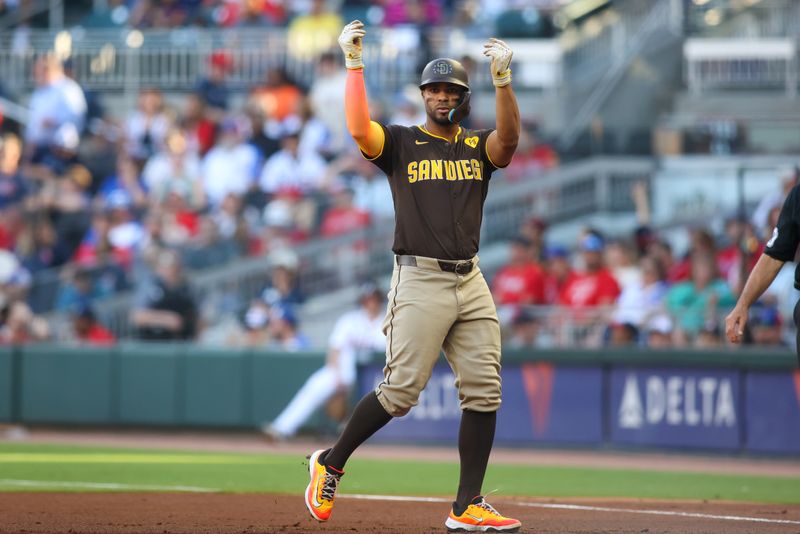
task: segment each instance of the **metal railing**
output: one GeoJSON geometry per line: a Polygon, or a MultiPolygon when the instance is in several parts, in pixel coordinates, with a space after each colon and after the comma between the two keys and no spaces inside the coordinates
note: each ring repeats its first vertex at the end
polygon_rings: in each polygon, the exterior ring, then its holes
{"type": "Polygon", "coordinates": [[[0,30],[6,30],[18,25],[23,22],[39,15],[47,13],[48,17],[48,24],[50,28],[55,29],[63,27],[65,2],[62,0],[29,0],[23,2],[10,10],[10,12],[0,18],[0,30]]]}
{"type": "Polygon", "coordinates": [[[27,124],[29,113],[28,109],[0,96],[0,116],[7,117],[23,125],[27,124]]]}
{"type": "MultiPolygon", "coordinates": [[[[156,86],[166,91],[190,91],[207,71],[209,55],[221,49],[229,56],[234,67],[225,81],[233,90],[245,90],[264,82],[267,70],[277,66],[285,68],[288,74],[300,84],[307,85],[314,81],[318,58],[294,54],[287,48],[287,30],[274,28],[240,30],[185,28],[167,31],[126,29],[111,30],[74,28],[63,32],[31,31],[27,46],[14,48],[11,35],[0,35],[0,77],[16,91],[28,91],[33,88],[32,69],[34,56],[53,49],[63,57],[71,58],[80,81],[88,90],[136,93],[141,87],[156,86]]],[[[364,61],[369,73],[369,83],[384,90],[394,91],[418,80],[420,64],[428,59],[423,48],[396,47],[396,37],[390,29],[371,28],[364,44],[364,61]]],[[[562,85],[560,44],[558,40],[510,40],[515,52],[518,85],[521,89],[558,88],[562,85]]],[[[431,38],[432,54],[458,57],[467,54],[482,62],[483,40],[473,42],[459,37],[460,33],[443,28],[431,38]]],[[[476,89],[491,88],[491,79],[487,69],[479,69],[471,81],[476,89]]]]}
{"type": "Polygon", "coordinates": [[[674,32],[679,32],[674,23],[674,13],[680,12],[680,4],[671,0],[664,0],[657,2],[644,2],[637,0],[624,0],[615,3],[613,8],[576,27],[568,29],[559,36],[558,40],[564,53],[564,73],[571,86],[581,89],[593,86],[614,64],[622,59],[631,45],[632,39],[650,19],[654,18],[653,12],[659,12],[657,24],[674,32]]]}
{"type": "Polygon", "coordinates": [[[565,57],[570,80],[579,80],[593,72],[597,78],[587,97],[582,100],[576,112],[570,115],[559,137],[559,145],[565,150],[569,149],[589,124],[618,83],[635,57],[647,46],[653,44],[656,34],[660,32],[675,38],[672,32],[671,13],[674,8],[674,3],[664,1],[653,4],[651,8],[645,8],[646,3],[638,2],[625,4],[620,18],[601,32],[595,43],[586,42],[565,57]],[[587,66],[587,60],[591,66],[587,66]]]}
{"type": "MultiPolygon", "coordinates": [[[[18,93],[33,89],[32,66],[34,56],[47,51],[55,51],[59,56],[72,58],[78,78],[87,89],[135,94],[142,86],[155,86],[167,91],[190,91],[207,71],[209,55],[214,51],[223,50],[230,56],[234,68],[226,81],[232,89],[246,89],[263,82],[268,68],[281,66],[301,84],[308,85],[313,81],[318,58],[296,53],[287,48],[287,30],[283,28],[238,29],[180,28],[168,30],[142,30],[131,28],[103,29],[74,27],[63,31],[30,30],[25,40],[15,40],[12,32],[0,34],[0,78],[18,93]]],[[[648,2],[628,1],[619,10],[594,17],[577,29],[570,29],[556,39],[514,40],[517,88],[559,90],[567,83],[576,87],[589,87],[606,72],[611,61],[625,50],[627,36],[632,35],[650,11],[648,2]]],[[[407,38],[395,29],[371,28],[364,41],[364,62],[370,73],[370,84],[390,92],[417,80],[419,64],[430,58],[421,56],[427,52],[421,47],[409,47],[407,38]]],[[[430,40],[431,54],[460,56],[469,53],[481,61],[482,42],[466,40],[457,29],[443,27],[433,30],[430,40]]],[[[487,69],[479,69],[473,80],[477,88],[491,87],[487,69]]]]}
{"type": "Polygon", "coordinates": [[[788,96],[793,97],[797,94],[798,80],[798,58],[796,41],[792,39],[704,39],[694,38],[686,40],[684,47],[685,80],[691,93],[699,94],[710,88],[783,88],[788,96]]]}
{"type": "Polygon", "coordinates": [[[800,38],[800,4],[794,0],[761,0],[757,1],[713,3],[686,2],[686,35],[725,38],[778,38],[785,37],[800,38]]]}
{"type": "MultiPolygon", "coordinates": [[[[226,81],[232,89],[246,89],[264,82],[268,69],[282,66],[299,84],[308,85],[313,81],[317,66],[317,56],[295,54],[287,48],[287,30],[270,28],[242,30],[186,28],[166,31],[126,29],[108,30],[74,28],[63,32],[31,31],[26,46],[14,45],[12,34],[0,34],[0,78],[14,90],[21,92],[33,89],[32,67],[35,55],[52,50],[61,57],[71,57],[80,82],[89,90],[121,92],[135,94],[141,87],[156,86],[166,91],[191,91],[208,70],[210,54],[220,49],[228,54],[234,66],[226,81]]],[[[422,50],[397,50],[382,30],[372,29],[364,44],[365,64],[370,71],[370,82],[387,90],[393,90],[415,80],[422,50]]]]}

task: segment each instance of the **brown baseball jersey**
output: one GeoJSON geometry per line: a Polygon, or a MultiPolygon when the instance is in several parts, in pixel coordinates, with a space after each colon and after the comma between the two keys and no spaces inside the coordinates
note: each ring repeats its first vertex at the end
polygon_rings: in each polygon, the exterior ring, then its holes
{"type": "Polygon", "coordinates": [[[383,126],[385,141],[380,153],[371,160],[389,177],[395,209],[395,237],[393,250],[397,255],[383,328],[387,341],[386,362],[383,381],[376,387],[376,396],[389,415],[402,416],[417,403],[442,349],[455,374],[461,408],[485,412],[497,410],[501,402],[500,357],[500,329],[492,297],[478,265],[478,250],[483,207],[492,173],[496,168],[486,152],[486,141],[492,130],[467,130],[460,127],[452,142],[421,127],[383,126]],[[468,270],[459,273],[444,267],[448,260],[471,260],[468,270]],[[409,263],[400,258],[414,258],[409,263]]]}
{"type": "Polygon", "coordinates": [[[385,139],[381,152],[370,160],[388,175],[394,202],[396,223],[393,250],[397,255],[415,255],[448,260],[462,260],[472,258],[478,251],[483,208],[491,175],[497,168],[492,162],[486,150],[486,141],[492,130],[468,130],[460,127],[453,141],[434,135],[421,126],[382,125],[385,139]]]}

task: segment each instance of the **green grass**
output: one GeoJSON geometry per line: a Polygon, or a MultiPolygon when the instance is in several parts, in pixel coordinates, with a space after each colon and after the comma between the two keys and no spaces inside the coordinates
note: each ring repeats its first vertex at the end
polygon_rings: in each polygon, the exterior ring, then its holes
{"type": "MultiPolygon", "coordinates": [[[[157,490],[161,487],[184,486],[227,492],[250,492],[301,493],[307,483],[304,455],[211,453],[197,452],[0,443],[0,491],[86,491],[92,489],[66,484],[83,482],[121,484],[120,491],[147,489],[157,490]]],[[[497,490],[500,495],[540,497],[621,497],[675,499],[733,500],[799,504],[800,500],[800,478],[789,478],[695,473],[509,465],[491,465],[487,474],[484,491],[497,490]]],[[[361,460],[356,457],[347,464],[347,476],[341,487],[342,493],[359,493],[413,495],[452,495],[457,482],[458,466],[454,463],[422,461],[389,461],[361,460]]]]}

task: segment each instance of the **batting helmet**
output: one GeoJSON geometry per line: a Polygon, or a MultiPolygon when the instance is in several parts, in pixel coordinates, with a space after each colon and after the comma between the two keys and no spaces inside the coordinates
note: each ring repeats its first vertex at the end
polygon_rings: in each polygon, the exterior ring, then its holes
{"type": "Polygon", "coordinates": [[[468,76],[466,70],[460,62],[449,58],[439,58],[433,60],[426,65],[422,72],[420,85],[418,86],[421,88],[428,84],[441,82],[454,84],[460,86],[469,91],[469,85],[468,76]]]}
{"type": "Polygon", "coordinates": [[[448,118],[451,123],[458,123],[462,121],[469,115],[470,109],[470,92],[468,76],[466,70],[460,62],[449,58],[438,58],[428,63],[422,71],[421,80],[419,87],[422,89],[427,85],[433,83],[450,83],[461,87],[465,89],[458,106],[449,113],[448,118]]]}

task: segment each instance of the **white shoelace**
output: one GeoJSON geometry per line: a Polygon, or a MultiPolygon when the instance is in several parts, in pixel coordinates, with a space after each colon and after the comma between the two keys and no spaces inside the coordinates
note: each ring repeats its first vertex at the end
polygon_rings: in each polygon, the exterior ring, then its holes
{"type": "Polygon", "coordinates": [[[323,499],[329,500],[333,500],[341,478],[341,475],[331,474],[326,471],[321,494],[323,499]]]}
{"type": "Polygon", "coordinates": [[[478,504],[475,505],[486,510],[489,512],[499,516],[502,515],[488,503],[484,500],[483,500],[478,504]]]}

